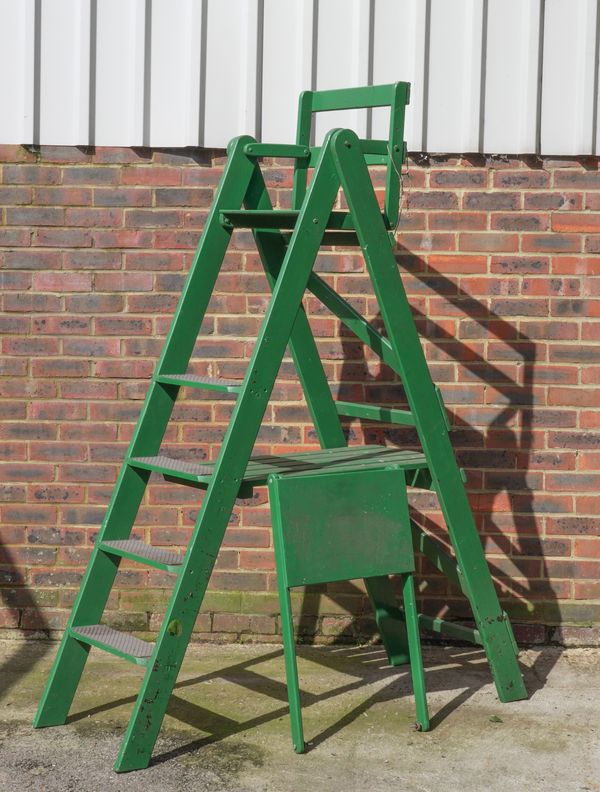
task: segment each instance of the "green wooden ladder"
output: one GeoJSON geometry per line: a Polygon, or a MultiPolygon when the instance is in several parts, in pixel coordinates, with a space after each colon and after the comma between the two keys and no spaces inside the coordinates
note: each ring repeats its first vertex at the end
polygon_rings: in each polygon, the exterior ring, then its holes
{"type": "MultiPolygon", "coordinates": [[[[40,727],[64,724],[92,645],[146,668],[144,678],[114,767],[119,772],[147,767],[196,620],[236,497],[247,497],[254,486],[266,484],[269,475],[294,470],[345,466],[355,470],[383,459],[404,469],[407,485],[430,488],[437,493],[455,555],[451,556],[414,524],[416,544],[465,594],[473,611],[476,629],[419,615],[420,625],[483,645],[501,701],[526,698],[511,626],[497,599],[448,434],[449,425],[439,392],[432,382],[389,240],[398,218],[401,168],[405,156],[404,117],[409,95],[409,83],[301,94],[296,145],[260,144],[247,135],[235,138],[228,147],[228,160],[159,361],[33,724],[40,727]],[[272,292],[245,377],[239,381],[207,378],[185,373],[234,228],[251,228],[272,292]],[[402,378],[410,410],[399,410],[333,400],[301,300],[307,288],[402,378]],[[200,388],[236,394],[236,401],[218,458],[212,463],[180,462],[160,453],[161,444],[180,387],[200,388]],[[176,581],[156,643],[145,642],[100,623],[122,557],[173,573],[176,581]],[[288,341],[322,450],[277,457],[250,457],[288,341]],[[207,490],[185,556],[129,538],[151,471],[159,472],[167,479],[207,490]],[[321,244],[360,245],[379,305],[386,333],[380,333],[311,270],[321,244]],[[361,140],[349,129],[331,130],[320,147],[310,147],[311,121],[315,112],[363,107],[390,107],[389,140],[361,140]],[[417,427],[423,453],[372,446],[347,448],[339,416],[352,416],[417,427]],[[264,157],[291,157],[295,162],[293,211],[273,210],[258,161],[264,157]],[[387,166],[385,206],[380,210],[367,168],[372,164],[387,166]],[[349,211],[332,210],[341,186],[349,211]]],[[[408,663],[406,625],[388,576],[365,581],[391,665],[408,663]]]]}

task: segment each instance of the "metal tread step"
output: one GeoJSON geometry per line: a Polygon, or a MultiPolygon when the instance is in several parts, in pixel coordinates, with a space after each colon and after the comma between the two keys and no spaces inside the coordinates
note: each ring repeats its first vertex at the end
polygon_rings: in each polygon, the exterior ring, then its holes
{"type": "Polygon", "coordinates": [[[172,567],[180,567],[184,558],[177,552],[160,547],[156,547],[138,539],[127,539],[125,540],[118,540],[104,541],[99,544],[100,549],[104,550],[123,557],[149,564],[158,568],[168,570],[172,567]]]}
{"type": "Polygon", "coordinates": [[[72,627],[70,631],[74,637],[92,645],[110,652],[138,664],[144,665],[151,656],[154,649],[154,644],[137,638],[131,634],[119,631],[102,624],[72,627]]]}
{"type": "Polygon", "coordinates": [[[202,389],[214,390],[222,392],[233,393],[238,392],[241,388],[242,384],[242,380],[238,380],[225,378],[218,378],[187,373],[185,374],[164,374],[156,376],[156,381],[161,383],[182,385],[202,389]]]}
{"type": "MultiPolygon", "coordinates": [[[[369,445],[276,455],[263,455],[251,457],[242,482],[245,485],[259,486],[267,483],[268,476],[274,473],[288,473],[315,470],[333,469],[346,471],[378,467],[382,465],[396,465],[407,471],[415,471],[427,469],[428,465],[424,454],[420,452],[394,449],[379,445],[369,445]]],[[[196,485],[208,485],[214,466],[213,462],[198,463],[173,459],[163,454],[155,456],[129,458],[129,465],[151,470],[179,480],[192,482],[196,485]]]]}

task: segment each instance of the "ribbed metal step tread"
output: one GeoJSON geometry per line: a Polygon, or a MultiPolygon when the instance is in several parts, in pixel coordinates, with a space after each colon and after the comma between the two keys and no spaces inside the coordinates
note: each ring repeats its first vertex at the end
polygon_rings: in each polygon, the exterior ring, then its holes
{"type": "Polygon", "coordinates": [[[204,386],[211,389],[236,390],[242,386],[242,379],[219,378],[185,373],[187,374],[163,374],[156,378],[160,381],[166,380],[184,384],[197,385],[201,387],[204,386]]]}
{"type": "MultiPolygon", "coordinates": [[[[251,457],[243,478],[243,483],[257,486],[266,483],[269,475],[275,473],[279,474],[313,470],[353,470],[371,468],[389,464],[397,465],[408,471],[428,468],[426,458],[422,452],[403,450],[377,445],[369,445],[276,455],[260,455],[251,457]]],[[[175,475],[188,480],[207,484],[214,469],[214,463],[199,463],[173,459],[165,455],[131,458],[130,464],[160,472],[164,475],[175,475]]]]}
{"type": "Polygon", "coordinates": [[[149,658],[152,654],[154,648],[154,644],[141,640],[130,634],[116,630],[105,625],[97,624],[98,625],[79,626],[71,629],[74,634],[95,641],[122,653],[138,658],[149,658]]]}
{"type": "Polygon", "coordinates": [[[138,557],[168,565],[180,565],[182,562],[182,556],[178,553],[161,547],[157,547],[137,539],[129,539],[125,540],[120,540],[106,541],[102,542],[102,547],[107,547],[129,553],[138,557]]]}
{"type": "Polygon", "coordinates": [[[202,476],[211,475],[213,471],[213,465],[206,465],[182,460],[178,460],[162,455],[155,455],[157,456],[137,457],[132,459],[132,463],[139,463],[167,470],[174,473],[181,473],[194,476],[202,476]]]}

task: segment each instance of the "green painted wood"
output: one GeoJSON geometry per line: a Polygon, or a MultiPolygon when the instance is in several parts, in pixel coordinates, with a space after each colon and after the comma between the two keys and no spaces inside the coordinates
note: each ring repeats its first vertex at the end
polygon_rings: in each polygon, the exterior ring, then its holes
{"type": "MultiPolygon", "coordinates": [[[[263,455],[251,457],[241,478],[240,485],[260,486],[265,484],[270,474],[315,469],[321,470],[333,466],[339,469],[358,470],[383,463],[401,467],[410,473],[428,467],[427,460],[421,452],[400,450],[381,446],[355,446],[342,449],[335,448],[318,451],[292,453],[277,455],[263,455]]],[[[208,486],[212,481],[216,462],[196,463],[172,459],[163,454],[154,456],[130,458],[129,465],[144,470],[157,472],[185,482],[208,486]]]]}
{"type": "MultiPolygon", "coordinates": [[[[318,112],[359,108],[390,107],[389,139],[385,141],[370,140],[360,140],[360,147],[367,164],[386,165],[386,189],[383,218],[387,228],[394,228],[398,222],[401,181],[401,170],[406,154],[406,148],[403,138],[405,109],[410,97],[410,83],[398,82],[393,84],[321,91],[306,91],[300,94],[296,143],[300,146],[309,146],[311,137],[312,114],[318,112]]],[[[303,199],[308,169],[313,162],[313,158],[318,155],[319,147],[313,147],[309,163],[297,162],[295,170],[293,201],[294,208],[299,208],[303,199]]],[[[327,244],[356,244],[349,240],[336,242],[327,240],[327,244]]]]}
{"type": "Polygon", "coordinates": [[[333,165],[330,147],[326,144],[306,194],[294,238],[288,247],[272,297],[260,329],[254,351],[199,513],[181,572],[177,578],[162,626],[157,638],[155,653],[147,669],[115,766],[116,771],[127,771],[147,766],[213,568],[256,436],[290,336],[312,266],[317,254],[326,224],[339,188],[339,179],[333,165]],[[166,626],[176,619],[179,626],[176,635],[169,634],[166,626]]]}
{"type": "Polygon", "coordinates": [[[290,144],[276,144],[250,143],[245,146],[244,151],[245,154],[252,157],[274,157],[283,158],[306,159],[310,157],[311,151],[309,147],[305,146],[290,144]]]}
{"type": "Polygon", "coordinates": [[[409,647],[411,673],[417,714],[417,729],[421,731],[428,731],[430,727],[427,699],[419,630],[419,617],[417,611],[417,604],[413,574],[404,574],[403,579],[403,597],[409,647]]]}
{"type": "MultiPolygon", "coordinates": [[[[387,470],[381,467],[367,472],[305,472],[269,476],[269,491],[273,520],[273,532],[280,603],[293,744],[297,753],[305,750],[292,617],[289,601],[289,589],[293,587],[361,577],[374,584],[373,591],[384,582],[389,574],[402,573],[408,644],[419,725],[425,731],[429,726],[413,579],[414,559],[406,489],[401,470],[387,470]]],[[[389,607],[382,615],[384,625],[390,617],[389,607]]]]}
{"type": "Polygon", "coordinates": [[[419,623],[426,629],[460,640],[467,641],[474,644],[483,646],[483,642],[479,631],[461,624],[439,618],[435,618],[424,614],[419,614],[419,623]]]}
{"type": "Polygon", "coordinates": [[[285,540],[281,536],[288,587],[397,574],[414,570],[414,564],[404,477],[395,470],[376,469],[356,472],[321,473],[317,475],[291,474],[269,477],[270,495],[284,515],[285,540]]]}
{"type": "Polygon", "coordinates": [[[413,415],[409,411],[373,405],[356,403],[336,400],[335,406],[338,414],[340,415],[383,422],[399,425],[404,425],[415,426],[415,421],[413,415]]]}
{"type": "MultiPolygon", "coordinates": [[[[229,145],[230,158],[226,167],[185,285],[157,367],[157,373],[184,374],[231,235],[217,220],[222,206],[241,206],[255,165],[240,153],[252,138],[240,137],[229,145]]],[[[92,552],[82,583],[34,719],[34,727],[57,725],[65,722],[87,658],[89,647],[83,648],[80,642],[73,639],[70,629],[79,625],[95,624],[100,621],[118,569],[119,558],[101,553],[96,547],[92,552]]],[[[128,538],[146,487],[150,471],[133,468],[125,462],[120,472],[97,541],[128,538]]],[[[178,387],[152,382],[150,386],[128,449],[128,457],[152,455],[158,452],[178,391],[178,387]]]]}
{"type": "Polygon", "coordinates": [[[339,89],[316,91],[312,92],[311,108],[313,112],[380,107],[390,106],[394,99],[395,90],[398,84],[406,86],[407,91],[409,87],[409,83],[393,83],[375,86],[364,86],[339,89]]]}
{"type": "Polygon", "coordinates": [[[341,130],[332,135],[331,143],[347,202],[355,220],[355,225],[389,339],[400,367],[400,374],[437,493],[460,569],[501,701],[519,700],[527,696],[507,626],[502,614],[485,559],[447,429],[446,420],[436,394],[423,353],[410,308],[400,279],[396,262],[388,244],[385,226],[381,220],[374,191],[360,149],[357,136],[349,130],[341,130]]]}
{"type": "MultiPolygon", "coordinates": [[[[299,215],[299,210],[278,210],[271,209],[267,210],[247,209],[245,210],[224,210],[220,213],[221,223],[227,227],[234,228],[279,229],[294,229],[299,215]]],[[[327,229],[344,230],[350,230],[354,228],[351,216],[348,212],[340,211],[332,211],[327,223],[327,229]]]]}
{"type": "MultiPolygon", "coordinates": [[[[339,483],[345,475],[368,479],[376,470],[413,486],[434,487],[438,493],[457,561],[417,530],[418,544],[452,580],[457,581],[470,600],[477,625],[471,637],[479,636],[487,654],[500,698],[505,702],[526,696],[516,661],[517,649],[508,617],[500,610],[465,493],[463,472],[457,468],[448,435],[449,424],[443,402],[432,384],[390,245],[389,228],[398,204],[405,103],[409,100],[407,83],[372,88],[306,93],[300,98],[297,145],[266,148],[247,136],[230,143],[229,159],[179,303],[91,559],[34,721],[36,727],[64,723],[91,644],[147,667],[116,764],[119,772],[147,766],[236,497],[272,476],[301,477],[312,487],[322,479],[339,483]],[[249,216],[264,225],[252,227],[273,294],[245,378],[239,384],[185,373],[235,223],[247,222],[249,216]],[[301,302],[306,285],[402,377],[411,412],[334,401],[301,302]],[[144,548],[137,555],[127,543],[150,473],[155,469],[169,479],[207,489],[183,564],[161,562],[144,548]],[[122,556],[153,566],[163,563],[179,572],[156,644],[149,648],[99,623],[122,556]],[[216,463],[180,463],[157,453],[180,387],[201,387],[239,395],[216,463]],[[249,458],[288,340],[323,451],[302,454],[249,458]],[[360,241],[386,328],[385,338],[311,270],[320,246],[339,237],[341,245],[360,241]],[[319,151],[309,148],[312,112],[356,106],[352,101],[369,107],[390,105],[390,141],[364,142],[349,130],[331,131],[319,151]],[[339,414],[416,425],[425,454],[374,447],[347,449],[339,414]],[[260,156],[296,157],[292,212],[274,213],[257,162],[260,156]],[[381,214],[366,167],[379,157],[387,161],[386,210],[381,214]],[[350,213],[331,211],[340,185],[344,188],[350,213]],[[307,187],[308,166],[315,164],[315,172],[307,187]],[[294,233],[279,231],[287,225],[294,233]]],[[[412,573],[406,571],[403,578],[404,612],[397,606],[389,577],[377,567],[361,570],[391,664],[406,663],[410,655],[419,723],[428,729],[428,722],[412,573]]],[[[304,749],[297,672],[290,698],[296,751],[304,749]]],[[[287,658],[293,637],[288,589],[286,605],[282,603],[288,674],[294,677],[287,658]]],[[[434,619],[433,627],[453,635],[470,628],[434,619]]],[[[358,510],[356,499],[349,495],[353,518],[358,510]]],[[[330,489],[327,504],[334,502],[336,489],[330,489]]],[[[380,502],[371,517],[386,511],[380,502]]],[[[356,571],[345,562],[345,575],[356,571]]],[[[406,505],[403,521],[410,525],[406,505]]]]}
{"type": "Polygon", "coordinates": [[[467,596],[456,560],[444,549],[440,543],[431,536],[425,533],[416,523],[412,522],[413,536],[413,540],[418,551],[425,555],[436,567],[442,573],[467,596]]]}

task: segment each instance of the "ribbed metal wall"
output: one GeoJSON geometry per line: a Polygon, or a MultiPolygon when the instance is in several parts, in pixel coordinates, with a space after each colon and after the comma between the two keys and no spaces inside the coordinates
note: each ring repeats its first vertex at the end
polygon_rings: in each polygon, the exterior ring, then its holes
{"type": "MultiPolygon", "coordinates": [[[[297,94],[304,88],[327,88],[405,80],[414,84],[407,132],[410,150],[436,152],[531,153],[576,155],[600,153],[598,69],[600,16],[597,0],[0,0],[0,142],[78,145],[223,146],[236,134],[249,133],[270,141],[293,141],[297,94]]],[[[334,125],[350,125],[385,136],[385,115],[379,110],[369,119],[364,113],[348,112],[319,119],[317,134],[334,125]]]]}

